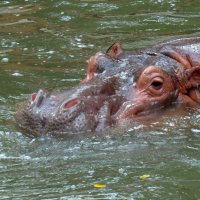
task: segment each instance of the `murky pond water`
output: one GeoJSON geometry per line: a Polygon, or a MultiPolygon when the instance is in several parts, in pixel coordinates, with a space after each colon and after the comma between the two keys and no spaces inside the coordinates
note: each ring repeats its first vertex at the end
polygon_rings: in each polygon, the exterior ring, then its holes
{"type": "Polygon", "coordinates": [[[17,103],[24,100],[31,93],[41,88],[51,90],[61,88],[69,88],[77,84],[84,78],[86,70],[85,60],[98,51],[105,51],[114,41],[120,41],[125,49],[133,51],[156,43],[174,36],[179,36],[200,33],[200,4],[198,0],[169,0],[107,1],[103,0],[99,1],[93,0],[89,1],[39,0],[1,0],[0,7],[0,125],[0,199],[126,199],[167,199],[196,200],[200,198],[200,109],[196,110],[194,114],[188,114],[182,117],[164,118],[148,126],[137,124],[126,130],[115,130],[111,133],[102,133],[101,135],[85,136],[67,139],[49,137],[31,138],[23,135],[15,126],[13,118],[17,103]],[[94,184],[103,184],[101,188],[96,188],[94,184]]]}

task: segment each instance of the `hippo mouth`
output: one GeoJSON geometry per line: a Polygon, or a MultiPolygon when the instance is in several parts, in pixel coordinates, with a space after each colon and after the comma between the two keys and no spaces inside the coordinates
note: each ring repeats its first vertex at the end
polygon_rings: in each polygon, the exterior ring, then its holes
{"type": "Polygon", "coordinates": [[[115,115],[115,121],[116,119],[117,123],[120,123],[127,120],[127,119],[136,121],[144,119],[144,120],[152,118],[154,116],[162,110],[166,108],[166,105],[158,105],[157,101],[153,102],[145,102],[147,104],[144,104],[144,102],[138,102],[127,101],[125,102],[124,102],[118,111],[115,115]]]}

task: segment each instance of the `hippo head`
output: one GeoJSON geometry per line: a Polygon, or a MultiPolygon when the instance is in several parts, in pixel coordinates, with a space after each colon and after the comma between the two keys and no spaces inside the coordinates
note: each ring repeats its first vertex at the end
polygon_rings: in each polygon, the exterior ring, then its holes
{"type": "Polygon", "coordinates": [[[37,135],[49,133],[54,134],[54,133],[65,134],[85,132],[101,131],[110,126],[116,125],[127,119],[136,120],[171,106],[184,105],[195,105],[200,103],[200,92],[199,88],[200,80],[200,65],[194,65],[187,66],[179,59],[182,55],[177,54],[176,59],[164,52],[149,52],[141,53],[137,55],[125,54],[122,49],[119,43],[116,43],[110,47],[106,53],[98,53],[93,56],[87,61],[88,65],[87,75],[80,85],[69,90],[61,92],[48,92],[41,90],[32,94],[30,100],[16,113],[16,120],[18,125],[25,130],[37,135]]]}

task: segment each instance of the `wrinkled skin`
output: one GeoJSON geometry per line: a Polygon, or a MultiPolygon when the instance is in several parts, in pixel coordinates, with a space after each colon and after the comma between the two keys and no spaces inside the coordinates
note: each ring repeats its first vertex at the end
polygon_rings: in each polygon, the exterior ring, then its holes
{"type": "Polygon", "coordinates": [[[82,83],[73,89],[61,92],[48,92],[41,90],[37,93],[33,93],[29,101],[17,112],[16,117],[17,124],[22,128],[34,135],[38,135],[50,133],[54,134],[58,133],[65,134],[85,132],[102,131],[111,126],[119,124],[125,120],[136,120],[147,117],[159,111],[159,112],[170,107],[176,107],[182,105],[185,107],[190,106],[194,107],[200,105],[200,36],[178,39],[163,43],[143,51],[138,54],[131,54],[125,53],[118,42],[114,44],[104,53],[98,52],[87,61],[88,66],[86,78],[82,82],[82,83]]]}

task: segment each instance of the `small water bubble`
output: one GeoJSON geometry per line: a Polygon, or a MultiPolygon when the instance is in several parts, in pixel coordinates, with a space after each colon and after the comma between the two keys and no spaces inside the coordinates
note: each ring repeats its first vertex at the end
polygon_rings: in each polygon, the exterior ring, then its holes
{"type": "Polygon", "coordinates": [[[83,44],[79,43],[78,44],[77,46],[80,48],[86,48],[87,46],[83,44]]]}
{"type": "Polygon", "coordinates": [[[144,128],[144,125],[137,125],[139,126],[135,126],[134,129],[136,130],[144,128]]]}
{"type": "Polygon", "coordinates": [[[11,45],[14,46],[20,44],[16,42],[11,42],[11,45]]]}
{"type": "Polygon", "coordinates": [[[200,133],[200,129],[195,129],[193,128],[190,130],[194,133],[200,133]]]}
{"type": "Polygon", "coordinates": [[[35,138],[33,139],[28,143],[31,144],[33,143],[37,140],[35,138]]]}
{"type": "Polygon", "coordinates": [[[9,58],[2,58],[1,62],[5,63],[9,62],[9,58]]]}
{"type": "Polygon", "coordinates": [[[126,131],[129,132],[135,131],[134,130],[134,128],[130,128],[126,131]]]}
{"type": "Polygon", "coordinates": [[[120,78],[125,79],[127,79],[127,73],[125,72],[121,72],[120,74],[120,78]]]}
{"type": "Polygon", "coordinates": [[[30,156],[22,155],[19,157],[23,160],[30,160],[32,158],[30,156]]]}
{"type": "Polygon", "coordinates": [[[82,39],[77,37],[74,39],[79,42],[81,42],[82,39]]]}
{"type": "Polygon", "coordinates": [[[1,155],[0,153],[0,159],[8,157],[5,155],[7,154],[2,153],[1,155]]]}
{"type": "Polygon", "coordinates": [[[11,2],[7,1],[4,1],[3,4],[9,4],[11,2]]]}
{"type": "Polygon", "coordinates": [[[89,44],[88,47],[94,47],[94,45],[93,44],[89,44]]]}
{"type": "Polygon", "coordinates": [[[126,174],[125,169],[121,168],[118,170],[119,173],[125,176],[127,176],[127,172],[126,174]]]}
{"type": "Polygon", "coordinates": [[[121,174],[125,173],[124,172],[124,170],[125,169],[121,168],[117,171],[121,174]]]}
{"type": "Polygon", "coordinates": [[[175,125],[175,123],[173,122],[169,122],[168,125],[172,127],[176,126],[175,125]]]}
{"type": "Polygon", "coordinates": [[[74,186],[73,184],[71,187],[72,190],[75,190],[76,188],[75,184],[74,186]]]}
{"type": "Polygon", "coordinates": [[[94,170],[89,170],[88,173],[91,177],[95,172],[94,170]]]}
{"type": "Polygon", "coordinates": [[[39,53],[40,52],[44,51],[44,49],[38,49],[39,53]]]}
{"type": "Polygon", "coordinates": [[[54,54],[56,52],[52,50],[51,50],[46,53],[48,54],[54,54]]]}
{"type": "Polygon", "coordinates": [[[191,146],[185,146],[189,149],[196,150],[197,150],[199,149],[191,146]]]}
{"type": "Polygon", "coordinates": [[[12,76],[16,76],[19,77],[24,76],[24,75],[18,72],[16,72],[12,74],[12,76]]]}
{"type": "Polygon", "coordinates": [[[196,119],[200,119],[200,115],[196,115],[196,119]]]}
{"type": "MultiPolygon", "coordinates": [[[[61,19],[61,21],[70,21],[72,18],[73,17],[67,16],[62,16],[61,19]]],[[[63,12],[63,14],[64,14],[64,13],[63,12]]]]}

